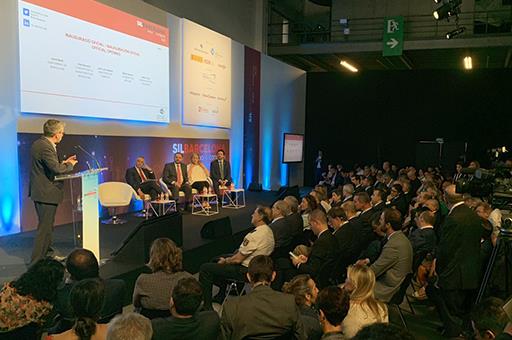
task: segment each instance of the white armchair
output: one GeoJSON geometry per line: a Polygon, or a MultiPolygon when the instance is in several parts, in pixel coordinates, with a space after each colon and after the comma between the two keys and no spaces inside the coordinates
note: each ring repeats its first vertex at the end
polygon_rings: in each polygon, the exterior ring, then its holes
{"type": "Polygon", "coordinates": [[[116,208],[120,207],[129,206],[132,199],[140,201],[140,199],[135,191],[131,186],[126,183],[122,182],[105,182],[98,185],[98,195],[100,204],[108,209],[112,207],[113,213],[110,219],[102,221],[102,223],[107,224],[121,224],[126,223],[126,220],[121,219],[116,216],[116,208]]]}

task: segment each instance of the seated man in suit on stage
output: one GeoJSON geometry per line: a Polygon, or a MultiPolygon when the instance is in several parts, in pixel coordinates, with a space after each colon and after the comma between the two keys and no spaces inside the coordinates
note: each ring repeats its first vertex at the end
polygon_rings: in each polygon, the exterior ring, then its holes
{"type": "Polygon", "coordinates": [[[155,200],[159,194],[163,192],[161,188],[156,181],[154,172],[148,167],[145,163],[144,157],[140,156],[136,160],[135,166],[126,170],[125,179],[128,184],[138,193],[141,198],[146,194],[150,195],[152,200],[155,200]]]}
{"type": "Polygon", "coordinates": [[[231,174],[231,170],[230,163],[225,158],[225,154],[224,150],[220,149],[217,152],[217,159],[211,162],[210,167],[210,176],[213,182],[213,187],[216,195],[220,197],[220,193],[219,186],[224,186],[229,187],[232,181],[231,174]]]}
{"type": "Polygon", "coordinates": [[[185,195],[185,210],[191,202],[192,198],[192,190],[188,179],[187,166],[182,163],[183,157],[183,153],[177,152],[174,157],[174,162],[169,163],[165,164],[163,172],[162,179],[165,182],[172,194],[172,199],[178,201],[179,199],[179,191],[183,191],[185,195]]]}
{"type": "Polygon", "coordinates": [[[273,262],[269,256],[258,255],[251,260],[248,267],[247,277],[252,286],[252,290],[247,294],[239,297],[235,297],[227,300],[222,309],[221,323],[222,339],[306,339],[304,327],[294,295],[284,293],[273,290],[270,285],[276,274],[273,268],[273,262]]]}
{"type": "MultiPolygon", "coordinates": [[[[62,287],[58,290],[55,305],[55,309],[61,317],[57,331],[61,332],[71,328],[73,326],[75,319],[74,313],[70,303],[70,293],[75,283],[85,279],[99,279],[99,264],[94,254],[89,250],[80,248],[73,251],[66,259],[66,269],[71,276],[62,287]]],[[[103,280],[105,287],[105,293],[103,305],[99,317],[99,323],[106,323],[117,314],[122,313],[123,304],[126,288],[124,280],[114,279],[103,280]]]]}
{"type": "Polygon", "coordinates": [[[204,311],[198,312],[203,296],[201,287],[198,281],[192,277],[180,279],[177,283],[172,292],[172,296],[170,300],[170,305],[171,317],[157,318],[152,320],[153,336],[152,340],[171,340],[216,339],[220,331],[220,322],[218,314],[214,311],[204,311]]]}
{"type": "Polygon", "coordinates": [[[250,261],[258,255],[270,255],[274,249],[274,237],[272,231],[269,227],[271,216],[271,209],[267,207],[258,206],[253,213],[251,217],[251,224],[256,228],[247,234],[244,239],[237,252],[233,255],[225,258],[221,256],[217,263],[205,263],[201,265],[199,273],[199,280],[203,288],[204,302],[204,310],[213,310],[212,301],[212,287],[214,283],[221,289],[217,297],[217,302],[222,302],[225,293],[226,283],[226,279],[231,279],[243,281],[250,261]]]}
{"type": "MultiPolygon", "coordinates": [[[[402,220],[400,212],[396,209],[392,208],[386,208],[381,215],[381,220],[382,230],[386,231],[387,240],[378,259],[369,267],[374,271],[376,279],[375,292],[375,297],[383,302],[389,302],[393,296],[399,289],[401,284],[407,275],[412,272],[413,250],[410,242],[401,230],[402,226],[402,220]]],[[[368,264],[370,259],[363,259],[356,262],[359,264],[368,264]]]]}

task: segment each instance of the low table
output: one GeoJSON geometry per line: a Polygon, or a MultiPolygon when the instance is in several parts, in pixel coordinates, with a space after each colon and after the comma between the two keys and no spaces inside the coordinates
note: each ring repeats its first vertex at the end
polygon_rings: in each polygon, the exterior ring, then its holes
{"type": "MultiPolygon", "coordinates": [[[[167,214],[171,212],[176,212],[176,202],[175,200],[171,200],[167,199],[169,200],[161,200],[149,201],[149,207],[154,214],[158,217],[167,214]]],[[[146,219],[148,219],[148,214],[146,214],[146,219]]]]}
{"type": "Polygon", "coordinates": [[[239,209],[245,207],[245,190],[243,189],[226,189],[223,191],[222,202],[222,207],[225,208],[239,209]]]}
{"type": "Polygon", "coordinates": [[[208,216],[214,215],[219,213],[218,198],[216,194],[198,194],[194,195],[193,194],[192,213],[193,215],[208,216]]]}

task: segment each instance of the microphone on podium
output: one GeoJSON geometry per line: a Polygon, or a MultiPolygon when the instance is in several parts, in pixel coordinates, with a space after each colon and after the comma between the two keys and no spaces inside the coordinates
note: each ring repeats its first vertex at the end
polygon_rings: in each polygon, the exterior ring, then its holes
{"type": "MultiPolygon", "coordinates": [[[[99,170],[101,167],[101,166],[98,160],[94,157],[92,153],[89,152],[80,145],[75,145],[74,148],[81,151],[87,155],[93,160],[99,170]]],[[[88,162],[85,163],[91,168],[88,162]]]]}

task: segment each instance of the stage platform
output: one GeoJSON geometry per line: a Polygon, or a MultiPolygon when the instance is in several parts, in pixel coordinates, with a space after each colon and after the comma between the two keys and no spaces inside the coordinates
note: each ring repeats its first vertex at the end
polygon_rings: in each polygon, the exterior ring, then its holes
{"type": "MultiPolygon", "coordinates": [[[[216,251],[214,241],[201,238],[200,231],[205,223],[226,216],[230,216],[235,242],[240,240],[243,235],[251,229],[251,215],[258,204],[270,205],[277,199],[276,192],[246,192],[246,208],[232,209],[220,208],[220,213],[209,217],[193,215],[189,213],[183,214],[183,237],[184,265],[185,269],[194,272],[197,268],[199,259],[208,257],[210,252],[216,251]]],[[[0,237],[0,283],[11,280],[24,272],[29,261],[36,232],[32,231],[13,235],[0,237]]],[[[102,260],[108,260],[112,252],[120,246],[125,238],[145,219],[128,214],[121,216],[129,221],[125,224],[119,225],[100,225],[100,250],[102,260]]],[[[53,235],[53,246],[61,255],[65,256],[74,249],[73,234],[73,229],[71,224],[56,226],[53,235]]],[[[112,277],[118,277],[119,273],[113,273],[110,269],[105,276],[112,277]]],[[[125,272],[133,271],[135,268],[128,268],[125,272]]],[[[138,275],[136,271],[130,277],[138,275]]]]}

